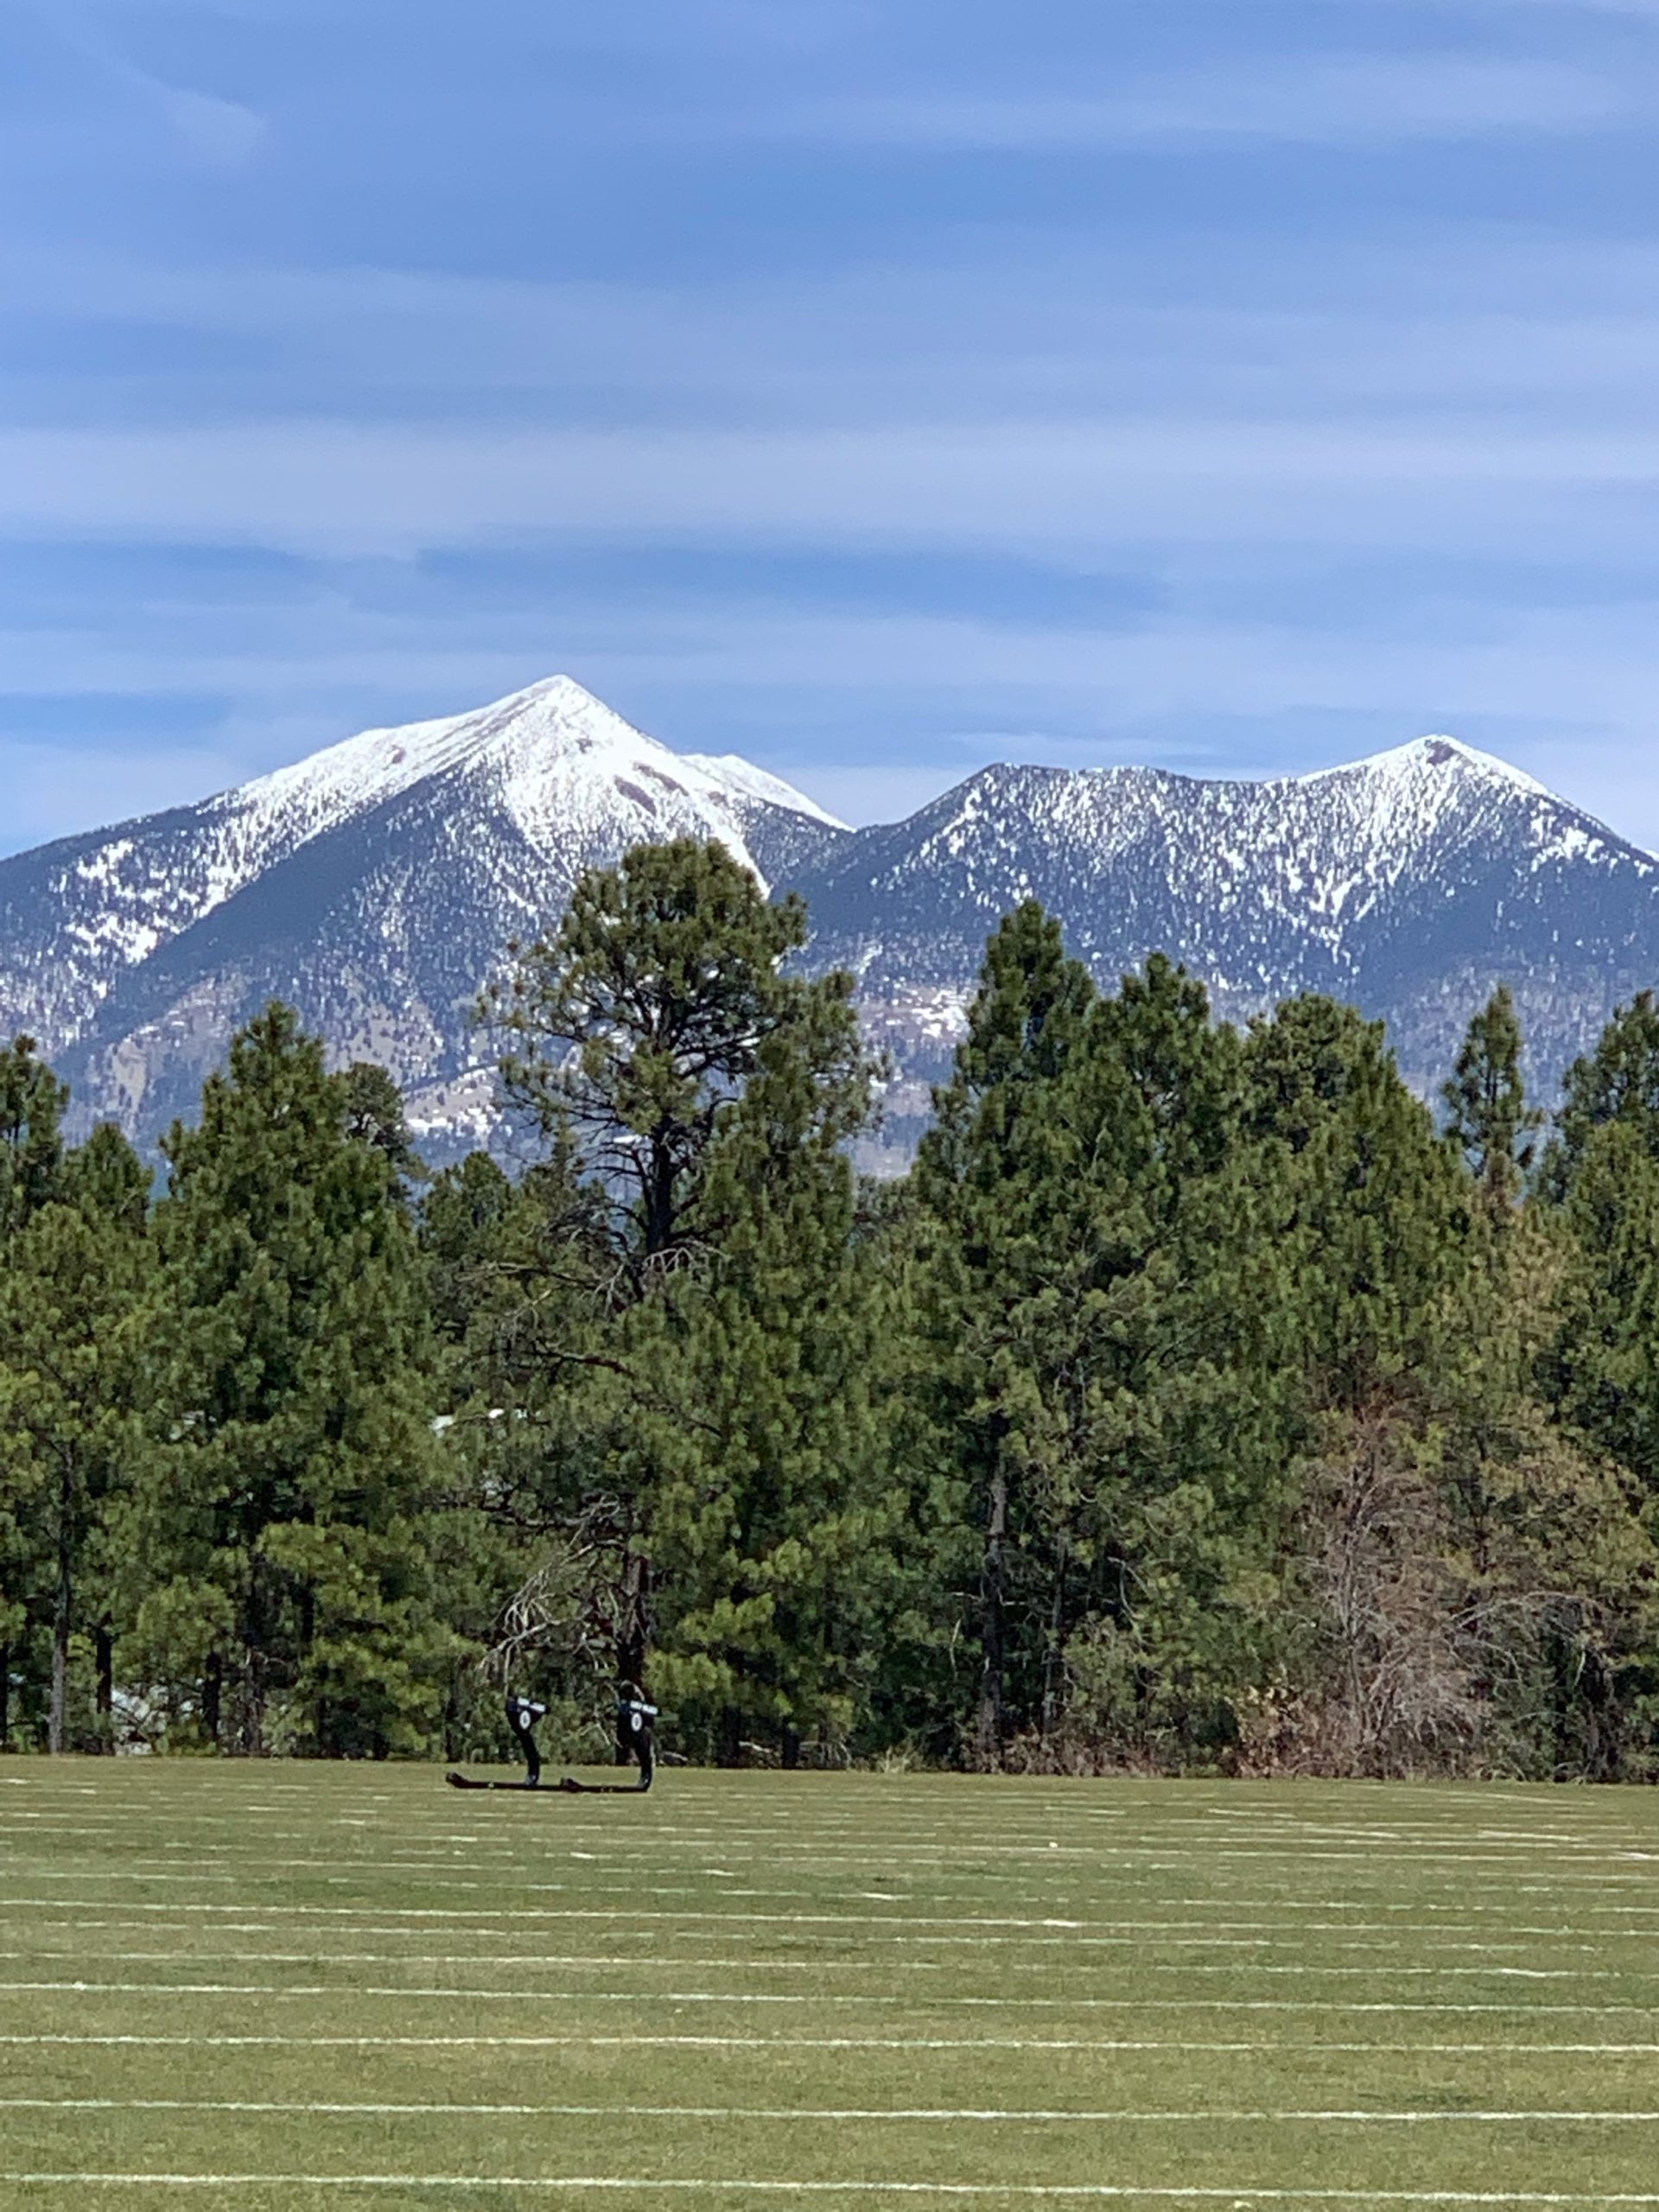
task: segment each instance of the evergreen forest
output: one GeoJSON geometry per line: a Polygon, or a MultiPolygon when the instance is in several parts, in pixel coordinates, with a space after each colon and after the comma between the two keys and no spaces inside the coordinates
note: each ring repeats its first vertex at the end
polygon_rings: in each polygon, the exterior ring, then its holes
{"type": "Polygon", "coordinates": [[[110,1125],[71,1143],[71,1098],[27,1037],[0,1049],[0,1748],[455,1759],[508,1757],[503,1689],[545,1698],[555,1756],[606,1757],[618,1680],[643,1683],[685,1758],[729,1764],[922,1764],[1020,1771],[1652,1778],[1659,1770],[1659,1006],[1645,992],[1620,1009],[1554,1101],[1529,1102],[1512,1002],[1495,990],[1430,1104],[1400,1080],[1382,1026],[1329,999],[1304,995],[1237,1029],[1214,1020],[1202,985],[1163,957],[1103,994],[1034,903],[997,927],[932,1125],[902,1181],[860,1181],[850,1149],[879,1110],[884,1070],[860,1039],[849,976],[804,975],[804,908],[771,901],[718,845],[649,845],[583,877],[556,934],[511,950],[479,1009],[514,1137],[434,1173],[417,1159],[396,1086],[371,1064],[334,1070],[289,1007],[268,1007],[150,1162],[110,1125]]]}

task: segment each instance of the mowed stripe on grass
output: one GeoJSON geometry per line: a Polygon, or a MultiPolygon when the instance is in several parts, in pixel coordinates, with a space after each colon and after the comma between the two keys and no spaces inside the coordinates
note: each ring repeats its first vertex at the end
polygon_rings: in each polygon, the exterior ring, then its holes
{"type": "Polygon", "coordinates": [[[779,2196],[913,2199],[1659,2204],[1659,1800],[1644,1791],[1025,1781],[669,1772],[646,1800],[453,1799],[431,1770],[20,1760],[0,1780],[0,2201],[147,2202],[172,2190],[262,2212],[333,2202],[683,2195],[715,2207],[779,2196]]]}

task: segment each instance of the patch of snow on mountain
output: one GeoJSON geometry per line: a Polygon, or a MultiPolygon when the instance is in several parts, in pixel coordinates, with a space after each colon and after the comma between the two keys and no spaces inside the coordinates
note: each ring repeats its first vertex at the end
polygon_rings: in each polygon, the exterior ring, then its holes
{"type": "Polygon", "coordinates": [[[1369,777],[1382,784],[1404,781],[1421,775],[1424,770],[1460,766],[1475,770],[1508,786],[1547,798],[1554,797],[1543,784],[1502,760],[1443,734],[1428,734],[1354,761],[1281,780],[1312,785],[1332,778],[1369,777]]]}
{"type": "Polygon", "coordinates": [[[736,791],[765,804],[796,811],[835,830],[849,826],[783,779],[734,754],[715,755],[688,753],[675,756],[683,765],[702,770],[726,790],[736,791]]]}

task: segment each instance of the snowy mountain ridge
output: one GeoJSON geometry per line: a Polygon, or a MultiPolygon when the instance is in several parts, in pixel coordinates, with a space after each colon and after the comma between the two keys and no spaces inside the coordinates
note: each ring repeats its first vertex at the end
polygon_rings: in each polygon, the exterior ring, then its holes
{"type": "Polygon", "coordinates": [[[410,1093],[412,1119],[435,1154],[487,1135],[495,1124],[488,1042],[472,1026],[478,994],[508,943],[555,924],[578,872],[645,840],[717,837],[770,888],[798,890],[810,906],[810,964],[853,969],[866,1022],[895,1052],[890,1128],[901,1151],[927,1109],[927,1082],[944,1073],[990,928],[1021,898],[1040,898],[1103,985],[1157,949],[1172,952],[1207,982],[1223,1015],[1242,1019],[1300,989],[1329,990],[1389,1020],[1403,1067],[1425,1087],[1443,1075],[1466,1016],[1499,979],[1511,982],[1546,1080],[1587,1042],[1617,997],[1659,976],[1659,862],[1503,761],[1438,734],[1303,777],[1209,780],[1141,766],[1073,770],[1002,763],[984,768],[900,823],[850,830],[786,783],[735,755],[681,754],[634,728],[568,677],[554,677],[472,712],[364,733],[213,798],[0,861],[0,1035],[28,1029],[71,1077],[86,1106],[149,1136],[193,1099],[236,1026],[271,995],[292,1000],[339,1058],[381,1058],[410,1093]]]}
{"type": "Polygon", "coordinates": [[[0,866],[0,1030],[29,1029],[51,1051],[77,1039],[124,971],[136,967],[317,840],[443,779],[487,791],[517,830],[556,868],[563,851],[656,834],[719,836],[765,880],[766,859],[749,847],[748,830],[768,809],[798,816],[806,823],[837,826],[808,798],[745,762],[690,760],[636,730],[568,677],[556,676],[471,713],[398,727],[372,729],[200,803],[36,849],[0,866]]]}
{"type": "Polygon", "coordinates": [[[1438,734],[1310,775],[1262,780],[1205,779],[1138,766],[1078,771],[1002,764],[982,770],[902,823],[855,831],[793,880],[813,914],[813,957],[856,974],[867,1020],[908,1075],[892,1099],[892,1120],[913,1135],[927,1109],[926,1082],[944,1073],[988,932],[1014,904],[1033,896],[1065,923],[1068,944],[1106,988],[1155,950],[1171,952],[1205,981],[1223,1016],[1240,1020],[1300,990],[1325,991],[1387,1019],[1405,1072],[1425,1090],[1444,1077],[1466,1019],[1500,979],[1514,988],[1545,1084],[1587,1044],[1618,997],[1659,976],[1659,862],[1505,762],[1438,734]]]}

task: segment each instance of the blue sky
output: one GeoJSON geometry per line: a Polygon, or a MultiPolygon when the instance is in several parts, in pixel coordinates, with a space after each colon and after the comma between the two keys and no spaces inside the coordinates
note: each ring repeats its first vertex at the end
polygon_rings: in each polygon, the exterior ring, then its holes
{"type": "Polygon", "coordinates": [[[1659,845],[1659,0],[10,0],[0,35],[0,849],[201,794],[372,723],[454,711],[563,668],[676,747],[743,751],[855,820],[896,816],[988,759],[1157,762],[1198,773],[1296,772],[1441,728],[1510,758],[1643,842],[1659,845]]]}

